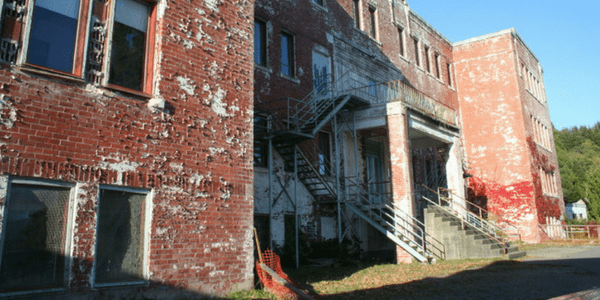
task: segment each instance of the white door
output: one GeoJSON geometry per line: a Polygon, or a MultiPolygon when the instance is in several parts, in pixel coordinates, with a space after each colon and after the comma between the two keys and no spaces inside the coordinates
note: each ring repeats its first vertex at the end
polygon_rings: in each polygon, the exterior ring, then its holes
{"type": "Polygon", "coordinates": [[[312,51],[313,69],[313,85],[314,89],[317,93],[318,99],[324,99],[330,97],[331,89],[331,73],[331,61],[329,56],[321,53],[322,52],[312,51]]]}

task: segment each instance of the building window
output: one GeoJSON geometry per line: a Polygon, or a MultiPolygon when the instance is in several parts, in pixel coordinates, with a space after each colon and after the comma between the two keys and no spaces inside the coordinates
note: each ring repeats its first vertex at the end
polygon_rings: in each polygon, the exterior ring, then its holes
{"type": "Polygon", "coordinates": [[[446,64],[447,68],[448,80],[448,85],[451,87],[453,87],[452,72],[451,64],[449,63],[446,64]]]}
{"type": "MultiPolygon", "coordinates": [[[[74,73],[74,63],[76,48],[80,0],[74,0],[58,1],[52,0],[37,0],[34,4],[27,58],[27,62],[35,65],[67,73],[74,73]]],[[[77,58],[82,59],[80,52],[77,58]]]]}
{"type": "Polygon", "coordinates": [[[153,60],[155,27],[156,1],[146,0],[124,0],[108,1],[74,0],[55,1],[51,0],[38,0],[34,1],[25,1],[19,10],[32,11],[31,15],[22,17],[23,21],[14,22],[6,18],[2,21],[5,26],[9,24],[29,29],[28,32],[16,30],[10,38],[16,49],[22,48],[24,52],[23,61],[19,62],[15,60],[15,64],[22,63],[35,68],[44,69],[84,78],[84,64],[87,68],[85,79],[93,84],[121,88],[131,92],[151,93],[153,70],[151,64],[153,60]],[[25,43],[19,48],[20,40],[27,38],[25,43]]]}
{"type": "Polygon", "coordinates": [[[267,66],[267,48],[266,27],[266,23],[259,20],[255,20],[254,25],[254,60],[255,64],[263,66],[267,66]]]}
{"type": "Polygon", "coordinates": [[[424,46],[425,62],[425,67],[427,72],[430,73],[431,73],[430,55],[430,48],[428,46],[424,46]]]}
{"type": "Polygon", "coordinates": [[[28,290],[44,289],[65,288],[68,282],[69,242],[67,231],[70,215],[70,204],[72,186],[65,184],[13,180],[9,184],[8,195],[3,214],[5,218],[2,230],[3,236],[1,246],[0,277],[0,293],[28,290]]]}
{"type": "Polygon", "coordinates": [[[145,59],[148,40],[147,36],[148,30],[148,22],[150,14],[150,8],[147,4],[132,0],[117,0],[115,6],[114,20],[112,34],[111,51],[108,83],[130,89],[139,91],[143,90],[144,82],[147,65],[145,59]]]}
{"type": "Polygon", "coordinates": [[[404,29],[400,27],[398,27],[399,46],[400,55],[403,56],[405,56],[405,52],[404,37],[404,29]]]}
{"type": "Polygon", "coordinates": [[[294,52],[294,40],[293,36],[287,33],[283,32],[281,34],[281,74],[285,75],[289,77],[295,77],[294,52]]]}
{"type": "Polygon", "coordinates": [[[145,268],[146,236],[145,224],[147,191],[133,189],[110,187],[101,187],[98,208],[98,215],[94,283],[98,286],[145,283],[145,268]]]}
{"type": "Polygon", "coordinates": [[[359,29],[361,29],[361,0],[352,0],[352,13],[354,21],[354,26],[359,29]]]}
{"type": "Polygon", "coordinates": [[[370,27],[370,37],[376,40],[378,39],[377,17],[376,9],[372,7],[369,7],[370,27]]]}
{"type": "Polygon", "coordinates": [[[420,59],[419,46],[419,41],[415,38],[413,38],[414,49],[415,53],[415,62],[418,67],[422,66],[421,65],[420,59]]]}
{"type": "Polygon", "coordinates": [[[324,6],[324,0],[313,0],[313,3],[317,4],[321,6],[324,6]]]}
{"type": "Polygon", "coordinates": [[[319,151],[318,156],[318,166],[319,174],[327,176],[331,174],[331,138],[329,132],[319,132],[318,137],[318,147],[319,151]]]}
{"type": "Polygon", "coordinates": [[[440,79],[441,81],[440,61],[440,55],[436,53],[435,52],[434,58],[435,66],[436,78],[440,79]]]}
{"type": "Polygon", "coordinates": [[[268,121],[267,117],[263,115],[255,114],[254,119],[254,166],[267,167],[268,161],[268,140],[264,138],[267,136],[268,129],[268,121]]]}

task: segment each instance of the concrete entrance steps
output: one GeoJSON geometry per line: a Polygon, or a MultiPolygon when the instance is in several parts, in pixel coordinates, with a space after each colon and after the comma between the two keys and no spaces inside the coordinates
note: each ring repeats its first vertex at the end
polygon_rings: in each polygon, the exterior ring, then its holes
{"type": "Polygon", "coordinates": [[[462,222],[460,218],[446,211],[439,207],[429,206],[425,211],[425,224],[426,232],[444,244],[447,259],[483,258],[504,257],[511,259],[518,258],[526,255],[526,253],[518,250],[518,246],[507,243],[506,252],[504,245],[500,242],[480,232],[465,222],[462,222]]]}

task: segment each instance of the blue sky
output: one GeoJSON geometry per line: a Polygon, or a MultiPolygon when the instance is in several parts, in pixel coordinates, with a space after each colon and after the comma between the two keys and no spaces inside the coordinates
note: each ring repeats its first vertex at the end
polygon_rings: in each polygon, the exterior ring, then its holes
{"type": "Polygon", "coordinates": [[[600,1],[584,0],[563,1],[517,0],[494,1],[486,0],[440,0],[436,1],[426,0],[408,0],[410,7],[452,42],[456,42],[514,27],[542,64],[550,114],[552,122],[557,129],[576,126],[592,126],[600,120],[600,17],[600,1]]]}

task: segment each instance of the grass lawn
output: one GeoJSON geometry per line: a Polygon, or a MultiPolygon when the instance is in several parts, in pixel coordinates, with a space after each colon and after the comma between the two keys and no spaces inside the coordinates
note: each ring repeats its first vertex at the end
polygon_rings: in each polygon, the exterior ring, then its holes
{"type": "MultiPolygon", "coordinates": [[[[477,277],[493,277],[498,273],[525,268],[523,264],[518,261],[510,261],[498,258],[490,259],[443,260],[434,265],[417,263],[407,264],[384,264],[362,263],[349,267],[316,267],[304,266],[298,269],[284,269],[286,273],[313,295],[317,295],[325,299],[349,299],[356,300],[363,299],[418,298],[420,294],[425,293],[426,298],[435,298],[435,291],[427,290],[431,282],[435,281],[437,286],[448,286],[464,284],[464,280],[473,280],[477,277]]],[[[600,246],[599,240],[571,241],[563,240],[531,245],[523,243],[520,248],[525,251],[549,247],[554,247],[580,245],[591,245],[600,246]]],[[[226,299],[278,299],[273,295],[263,290],[252,290],[232,294],[226,299]]],[[[528,266],[527,268],[538,268],[535,266],[528,266]]]]}

